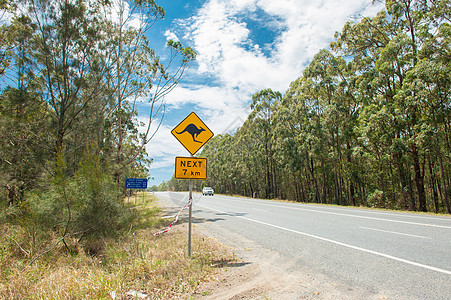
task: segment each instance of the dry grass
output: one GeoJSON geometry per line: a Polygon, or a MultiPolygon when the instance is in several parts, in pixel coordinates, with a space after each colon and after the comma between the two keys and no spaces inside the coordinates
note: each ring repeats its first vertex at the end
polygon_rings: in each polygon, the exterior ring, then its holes
{"type": "MultiPolygon", "coordinates": [[[[140,217],[128,235],[118,240],[101,240],[90,243],[89,248],[96,248],[96,256],[88,255],[75,240],[65,242],[72,248],[70,254],[62,244],[27,267],[26,267],[33,255],[30,250],[27,231],[17,226],[1,225],[0,248],[0,299],[131,299],[135,297],[126,294],[131,291],[146,294],[148,299],[167,299],[180,298],[189,299],[201,282],[210,280],[214,274],[218,263],[232,260],[231,255],[218,247],[215,242],[193,234],[192,241],[192,258],[187,258],[187,225],[180,223],[167,233],[157,237],[152,236],[158,228],[146,226],[151,223],[155,226],[162,225],[159,212],[152,200],[148,197],[144,204],[139,205],[140,217]]],[[[43,244],[41,252],[50,244],[43,244]]]]}

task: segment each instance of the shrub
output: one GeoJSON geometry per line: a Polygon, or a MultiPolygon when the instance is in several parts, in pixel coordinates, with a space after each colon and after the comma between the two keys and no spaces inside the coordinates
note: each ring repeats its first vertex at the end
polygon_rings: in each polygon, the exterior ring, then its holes
{"type": "Polygon", "coordinates": [[[367,200],[368,206],[378,208],[384,208],[384,192],[377,189],[374,190],[374,191],[367,196],[367,200]]]}
{"type": "Polygon", "coordinates": [[[79,169],[75,176],[67,178],[60,174],[64,172],[58,172],[49,188],[43,192],[34,192],[29,199],[31,213],[35,222],[43,230],[52,230],[58,232],[62,238],[66,236],[78,237],[79,241],[83,239],[87,242],[104,237],[116,236],[128,227],[134,216],[134,210],[122,200],[120,189],[106,170],[100,165],[100,159],[98,155],[87,155],[80,165],[79,169]]]}

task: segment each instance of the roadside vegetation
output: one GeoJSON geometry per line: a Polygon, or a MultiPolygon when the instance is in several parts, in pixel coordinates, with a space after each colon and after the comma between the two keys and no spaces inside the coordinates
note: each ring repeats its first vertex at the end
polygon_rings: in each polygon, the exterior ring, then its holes
{"type": "MultiPolygon", "coordinates": [[[[337,31],[329,49],[321,49],[299,76],[283,94],[269,88],[256,92],[251,99],[251,112],[244,124],[233,134],[216,135],[204,148],[200,156],[208,158],[209,179],[201,185],[213,187],[217,193],[235,194],[268,199],[285,199],[303,202],[359,206],[451,214],[451,48],[450,1],[387,0],[383,11],[371,18],[363,16],[347,22],[341,31],[337,31]]],[[[161,185],[161,189],[186,190],[186,183],[173,179],[161,185]]]]}
{"type": "Polygon", "coordinates": [[[148,169],[151,161],[146,152],[146,146],[155,134],[153,122],[164,118],[162,98],[179,83],[186,68],[195,59],[196,51],[170,40],[160,59],[148,39],[152,25],[164,18],[165,11],[153,1],[128,1],[0,0],[0,299],[95,299],[133,297],[141,293],[157,298],[169,298],[175,295],[189,294],[208,276],[213,264],[221,263],[221,254],[204,239],[195,239],[192,259],[187,259],[186,237],[175,229],[159,238],[151,234],[165,225],[151,197],[136,206],[125,201],[128,191],[124,187],[125,178],[148,178],[148,169]],[[148,109],[146,129],[141,132],[137,117],[137,101],[145,102],[148,109]]]}
{"type": "Polygon", "coordinates": [[[226,261],[234,258],[223,249],[219,249],[213,241],[197,236],[194,232],[192,244],[192,258],[187,257],[187,227],[180,224],[164,235],[154,237],[154,233],[172,220],[162,220],[160,211],[153,196],[146,194],[145,201],[139,194],[137,205],[125,203],[136,213],[126,232],[119,237],[99,238],[81,242],[73,237],[66,238],[64,243],[58,242],[60,238],[59,234],[39,235],[30,231],[30,227],[14,224],[1,224],[0,247],[0,299],[132,299],[139,295],[146,295],[151,299],[169,299],[183,296],[189,299],[201,282],[211,280],[216,270],[226,261]]]}
{"type": "MultiPolygon", "coordinates": [[[[5,0],[0,4],[0,296],[11,299],[126,297],[125,293],[142,293],[158,298],[168,298],[191,293],[223,258],[221,253],[202,238],[194,241],[193,258],[187,259],[185,235],[175,229],[160,238],[151,234],[164,225],[151,198],[136,206],[126,202],[125,178],[147,178],[151,161],[145,150],[164,116],[163,99],[179,82],[196,55],[195,50],[170,40],[161,58],[151,46],[149,35],[153,25],[164,18],[165,11],[152,0],[128,1],[5,0]],[[137,120],[137,104],[145,100],[148,110],[145,131],[137,120]]],[[[218,135],[204,147],[201,155],[209,160],[209,178],[199,186],[211,186],[217,192],[272,199],[288,199],[297,201],[451,213],[450,199],[451,173],[451,68],[451,35],[449,1],[386,0],[386,10],[373,17],[348,22],[328,49],[319,51],[310,64],[284,94],[270,89],[259,90],[250,100],[252,113],[235,135],[218,135]]],[[[160,189],[188,190],[187,182],[172,180],[161,185],[160,189]]]]}

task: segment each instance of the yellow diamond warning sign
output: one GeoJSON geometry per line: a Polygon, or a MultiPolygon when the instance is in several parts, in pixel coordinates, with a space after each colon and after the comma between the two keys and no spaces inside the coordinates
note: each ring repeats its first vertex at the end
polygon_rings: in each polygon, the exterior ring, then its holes
{"type": "Polygon", "coordinates": [[[213,137],[213,133],[202,121],[193,111],[181,122],[174,128],[171,132],[174,136],[188,151],[192,155],[194,155],[209,139],[213,137]]]}
{"type": "Polygon", "coordinates": [[[207,158],[183,157],[176,157],[175,166],[175,178],[180,179],[207,179],[207,158]]]}

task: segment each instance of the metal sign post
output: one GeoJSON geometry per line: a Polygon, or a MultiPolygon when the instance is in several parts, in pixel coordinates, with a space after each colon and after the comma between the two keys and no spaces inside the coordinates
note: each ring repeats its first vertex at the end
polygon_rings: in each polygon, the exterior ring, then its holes
{"type": "Polygon", "coordinates": [[[192,215],[192,203],[193,205],[191,198],[192,200],[192,181],[193,180],[189,179],[189,201],[191,201],[189,205],[189,219],[188,238],[188,257],[192,258],[191,257],[191,241],[192,215]]]}

